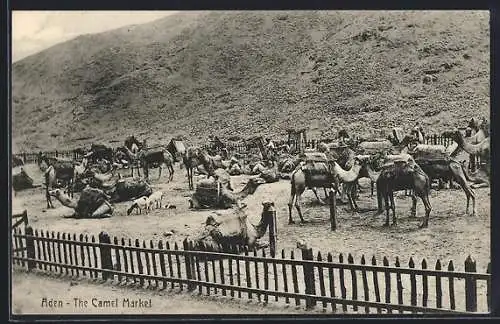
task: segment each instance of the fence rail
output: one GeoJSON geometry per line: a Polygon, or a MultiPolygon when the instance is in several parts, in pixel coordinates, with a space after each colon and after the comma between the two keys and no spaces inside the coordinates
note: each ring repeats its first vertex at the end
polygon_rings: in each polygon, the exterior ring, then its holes
{"type": "Polygon", "coordinates": [[[286,304],[302,305],[309,309],[320,306],[335,312],[418,313],[441,312],[462,314],[467,313],[488,312],[490,308],[490,265],[485,273],[478,273],[475,261],[470,257],[465,260],[464,271],[456,271],[452,261],[446,266],[438,260],[433,270],[424,258],[419,269],[411,257],[407,267],[402,266],[399,259],[391,266],[388,259],[378,260],[374,257],[369,261],[363,256],[358,264],[352,255],[334,257],[331,253],[314,252],[310,249],[284,251],[276,254],[266,249],[259,250],[236,246],[227,247],[229,252],[214,252],[207,248],[194,247],[193,243],[186,240],[181,243],[173,242],[135,240],[112,237],[102,231],[97,237],[93,235],[58,233],[34,230],[28,226],[24,231],[20,228],[13,229],[13,261],[16,266],[26,267],[30,270],[55,272],[71,276],[98,278],[122,283],[126,282],[161,289],[165,288],[192,291],[197,291],[201,295],[220,295],[286,304]]]}

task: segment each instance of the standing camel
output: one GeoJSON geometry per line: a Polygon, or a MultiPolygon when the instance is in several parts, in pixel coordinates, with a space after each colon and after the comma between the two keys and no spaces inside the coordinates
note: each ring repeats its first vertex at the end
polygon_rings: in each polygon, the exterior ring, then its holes
{"type": "MultiPolygon", "coordinates": [[[[306,188],[312,189],[317,199],[322,202],[317,193],[316,187],[324,187],[326,197],[326,188],[335,188],[337,191],[339,183],[347,184],[350,188],[357,179],[361,168],[359,159],[355,158],[354,164],[350,170],[346,171],[340,167],[338,163],[334,161],[331,165],[323,162],[310,163],[305,163],[296,169],[291,175],[291,193],[288,205],[289,209],[289,224],[293,224],[292,213],[293,206],[295,205],[302,223],[305,223],[300,207],[300,199],[306,188]]],[[[351,195],[353,191],[349,189],[347,194],[352,209],[358,209],[351,195]]]]}
{"type": "Polygon", "coordinates": [[[190,147],[188,148],[187,148],[185,153],[183,156],[183,163],[186,169],[189,189],[192,190],[194,189],[193,178],[193,171],[197,166],[201,164],[201,162],[199,158],[198,157],[198,152],[199,148],[195,147],[190,147]]]}
{"type": "Polygon", "coordinates": [[[174,158],[171,153],[162,146],[152,148],[143,148],[137,153],[137,157],[140,162],[142,166],[145,179],[148,181],[149,177],[149,169],[156,166],[159,168],[159,172],[158,179],[161,179],[162,166],[165,165],[169,172],[169,182],[173,180],[174,170],[173,166],[174,164],[174,158]]]}
{"type": "Polygon", "coordinates": [[[386,212],[386,220],[383,226],[389,226],[389,210],[391,209],[393,213],[393,225],[397,224],[394,199],[394,191],[410,189],[415,193],[411,196],[413,201],[411,212],[412,212],[412,217],[416,217],[416,210],[417,196],[421,198],[424,205],[426,214],[423,222],[419,228],[427,227],[430,213],[432,208],[429,200],[430,180],[428,176],[418,167],[412,166],[408,163],[404,161],[402,162],[396,162],[390,165],[384,166],[377,180],[377,193],[379,208],[379,212],[382,205],[382,199],[384,199],[386,212]]]}
{"type": "MultiPolygon", "coordinates": [[[[486,121],[484,120],[481,122],[476,119],[477,118],[472,118],[469,123],[467,128],[471,130],[470,134],[466,134],[466,137],[469,137],[469,143],[474,144],[478,144],[482,142],[488,136],[487,134],[488,132],[486,128],[486,121]],[[480,127],[480,123],[485,129],[484,130],[480,127]],[[476,132],[472,135],[472,131],[476,132]]],[[[469,154],[470,168],[473,173],[474,172],[478,163],[481,163],[481,158],[474,154],[469,154]]]]}

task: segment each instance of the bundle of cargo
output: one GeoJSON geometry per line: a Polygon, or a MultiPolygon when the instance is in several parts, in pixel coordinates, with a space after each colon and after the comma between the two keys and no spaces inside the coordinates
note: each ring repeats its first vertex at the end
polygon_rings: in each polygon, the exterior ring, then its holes
{"type": "Polygon", "coordinates": [[[210,179],[205,179],[201,180],[197,183],[195,191],[193,197],[199,203],[200,207],[208,208],[209,207],[220,207],[221,203],[222,191],[222,186],[220,182],[212,178],[208,178],[210,179]]]}

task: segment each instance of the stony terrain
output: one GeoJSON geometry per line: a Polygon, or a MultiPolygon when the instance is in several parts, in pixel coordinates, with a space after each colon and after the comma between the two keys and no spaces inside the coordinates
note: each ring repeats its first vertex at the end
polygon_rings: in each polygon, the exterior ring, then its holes
{"type": "Polygon", "coordinates": [[[313,137],[327,136],[343,127],[359,135],[376,135],[392,126],[410,127],[420,120],[430,134],[452,126],[462,126],[467,118],[489,116],[489,12],[356,12],[309,11],[305,12],[185,12],[147,24],[127,27],[99,34],[84,35],[31,56],[13,64],[13,151],[71,148],[92,142],[120,141],[131,133],[147,138],[152,142],[163,142],[176,135],[184,135],[191,142],[202,141],[211,133],[224,137],[235,135],[246,137],[257,133],[278,137],[285,135],[287,127],[306,127],[313,137]]]}

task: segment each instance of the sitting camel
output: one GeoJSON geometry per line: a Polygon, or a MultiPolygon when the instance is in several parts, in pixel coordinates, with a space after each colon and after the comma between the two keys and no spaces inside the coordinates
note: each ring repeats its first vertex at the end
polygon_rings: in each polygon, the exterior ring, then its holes
{"type": "Polygon", "coordinates": [[[33,180],[26,172],[22,167],[16,167],[18,168],[13,168],[12,173],[12,187],[15,193],[18,191],[33,188],[41,187],[41,185],[35,185],[33,184],[33,180]]]}
{"type": "Polygon", "coordinates": [[[225,186],[218,180],[214,178],[208,178],[204,179],[201,179],[198,183],[195,191],[189,200],[190,204],[190,208],[198,209],[203,208],[230,208],[249,195],[254,193],[259,184],[253,181],[249,181],[238,193],[234,193],[225,186]]]}
{"type": "Polygon", "coordinates": [[[82,192],[78,201],[71,198],[60,189],[49,190],[49,194],[61,202],[65,206],[74,209],[74,214],[70,217],[81,218],[110,218],[113,212],[113,208],[109,201],[110,197],[101,190],[87,186],[82,192]]]}
{"type": "Polygon", "coordinates": [[[235,215],[225,216],[218,221],[212,216],[207,217],[203,230],[198,236],[194,237],[194,245],[195,249],[219,252],[232,252],[231,247],[237,246],[251,249],[266,246],[261,244],[257,241],[264,236],[271,222],[268,211],[270,208],[274,208],[274,203],[270,202],[262,202],[263,209],[259,223],[256,226],[249,222],[248,215],[244,212],[245,205],[234,209],[235,215]]]}

